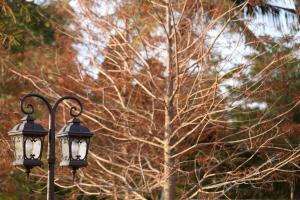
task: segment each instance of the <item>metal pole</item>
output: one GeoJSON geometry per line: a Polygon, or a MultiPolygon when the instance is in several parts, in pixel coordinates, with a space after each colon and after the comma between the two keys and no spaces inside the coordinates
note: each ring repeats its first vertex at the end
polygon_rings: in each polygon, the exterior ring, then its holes
{"type": "Polygon", "coordinates": [[[30,104],[27,105],[27,108],[32,108],[29,112],[24,109],[24,105],[25,99],[29,98],[30,97],[36,97],[42,100],[46,105],[48,109],[49,113],[49,122],[48,143],[48,170],[47,191],[47,200],[54,200],[54,193],[55,195],[54,186],[55,188],[54,180],[55,170],[54,172],[55,160],[55,116],[58,106],[62,101],[67,100],[73,100],[77,102],[80,108],[79,112],[76,114],[73,112],[77,110],[73,105],[70,109],[70,115],[74,117],[78,117],[82,113],[83,109],[82,104],[76,97],[72,96],[65,96],[58,99],[53,106],[52,106],[46,98],[38,94],[31,93],[26,95],[21,99],[21,109],[24,114],[32,114],[34,111],[34,107],[30,104]]]}
{"type": "Polygon", "coordinates": [[[48,138],[48,176],[47,189],[48,187],[47,194],[47,200],[54,200],[54,174],[55,156],[55,110],[52,108],[49,115],[49,126],[50,128],[48,138]]]}

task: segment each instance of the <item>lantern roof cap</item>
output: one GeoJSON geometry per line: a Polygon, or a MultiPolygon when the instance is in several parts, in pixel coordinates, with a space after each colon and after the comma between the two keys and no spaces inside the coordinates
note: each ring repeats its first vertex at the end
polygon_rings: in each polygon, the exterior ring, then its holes
{"type": "Polygon", "coordinates": [[[91,133],[89,129],[86,127],[80,124],[80,120],[76,117],[68,121],[66,125],[59,131],[56,137],[70,136],[85,137],[92,137],[93,133],[91,133]]]}
{"type": "Polygon", "coordinates": [[[47,135],[48,131],[45,130],[42,125],[39,124],[34,121],[34,117],[31,115],[27,115],[22,118],[20,123],[14,126],[12,130],[9,131],[9,135],[28,135],[43,136],[47,135]]]}

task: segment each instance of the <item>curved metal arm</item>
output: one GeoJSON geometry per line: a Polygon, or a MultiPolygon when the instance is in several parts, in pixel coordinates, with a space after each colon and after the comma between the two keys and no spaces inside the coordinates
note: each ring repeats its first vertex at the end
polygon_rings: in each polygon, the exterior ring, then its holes
{"type": "Polygon", "coordinates": [[[31,97],[35,97],[41,99],[46,105],[48,109],[50,114],[55,113],[58,106],[62,101],[67,100],[73,100],[77,102],[80,108],[79,112],[76,115],[77,108],[74,106],[73,105],[70,109],[70,114],[72,117],[76,117],[80,116],[83,111],[83,107],[81,101],[80,103],[79,99],[73,96],[65,96],[57,100],[53,107],[51,105],[47,99],[39,94],[32,93],[26,95],[20,99],[21,103],[21,111],[25,114],[33,114],[35,110],[33,105],[31,104],[30,103],[25,105],[26,98],[27,99],[31,97]],[[29,109],[29,111],[28,112],[25,108],[29,109]]]}
{"type": "Polygon", "coordinates": [[[80,108],[79,112],[76,115],[77,108],[74,106],[73,105],[70,109],[70,115],[75,118],[76,117],[80,116],[82,114],[83,110],[83,106],[79,99],[73,96],[64,96],[57,100],[52,109],[55,114],[57,108],[62,101],[67,100],[73,100],[77,102],[80,108]]]}
{"type": "Polygon", "coordinates": [[[24,107],[25,100],[31,97],[35,97],[41,99],[46,105],[49,111],[50,114],[52,109],[51,105],[48,100],[44,97],[38,94],[32,93],[26,95],[20,99],[21,103],[21,110],[23,113],[28,115],[29,114],[33,114],[34,112],[34,106],[31,104],[27,104],[26,107],[28,109],[30,109],[30,111],[26,111],[24,107]]]}
{"type": "Polygon", "coordinates": [[[62,97],[56,101],[53,107],[51,105],[47,99],[39,94],[31,93],[32,94],[28,94],[21,98],[21,109],[24,114],[33,114],[34,112],[34,106],[31,104],[26,104],[26,106],[25,105],[25,100],[28,98],[32,97],[36,97],[42,100],[46,105],[49,111],[49,129],[48,136],[49,136],[48,143],[48,179],[47,188],[48,186],[47,195],[47,199],[50,200],[54,200],[54,174],[55,154],[55,117],[56,111],[60,103],[65,100],[71,100],[76,101],[80,108],[79,112],[77,114],[76,112],[77,110],[75,106],[70,107],[70,115],[75,118],[76,117],[80,116],[83,111],[83,107],[81,101],[80,103],[79,99],[73,96],[66,96],[62,97]],[[26,110],[25,107],[27,108],[26,110]]]}

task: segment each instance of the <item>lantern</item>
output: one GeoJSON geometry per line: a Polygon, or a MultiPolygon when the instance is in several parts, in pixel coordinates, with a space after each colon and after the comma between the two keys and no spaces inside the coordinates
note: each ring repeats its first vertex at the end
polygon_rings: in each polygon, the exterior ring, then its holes
{"type": "Polygon", "coordinates": [[[20,123],[15,126],[10,132],[9,130],[9,135],[11,136],[14,143],[14,147],[15,159],[13,165],[17,166],[20,165],[24,166],[26,168],[26,172],[29,174],[31,168],[42,165],[41,159],[42,155],[42,149],[44,141],[44,137],[49,133],[39,124],[34,122],[34,118],[29,114],[22,119],[20,123]]]}
{"type": "Polygon", "coordinates": [[[80,120],[78,118],[74,118],[68,122],[59,132],[56,137],[60,139],[62,154],[62,161],[60,162],[60,166],[67,166],[73,169],[73,171],[77,170],[78,168],[87,166],[87,156],[89,147],[90,139],[91,138],[93,134],[91,133],[87,127],[83,126],[80,124],[80,120]]]}

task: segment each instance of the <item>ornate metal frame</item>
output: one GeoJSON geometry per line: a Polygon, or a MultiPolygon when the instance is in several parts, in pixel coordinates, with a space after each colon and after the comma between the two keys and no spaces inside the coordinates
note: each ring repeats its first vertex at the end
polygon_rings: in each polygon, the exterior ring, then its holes
{"type": "Polygon", "coordinates": [[[55,117],[57,109],[60,103],[64,101],[65,100],[73,100],[79,105],[80,109],[78,113],[76,114],[77,109],[74,105],[70,109],[70,115],[75,118],[81,115],[83,111],[83,107],[82,104],[79,99],[73,96],[65,96],[60,98],[55,102],[53,106],[50,103],[46,98],[38,94],[32,93],[30,93],[21,98],[21,110],[24,114],[29,115],[33,114],[35,110],[33,104],[28,104],[27,103],[25,107],[25,101],[29,98],[33,97],[41,99],[46,105],[48,109],[49,113],[49,117],[48,148],[48,175],[47,188],[48,186],[47,195],[47,199],[50,200],[54,200],[54,176],[55,154],[55,117]]]}

